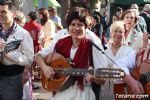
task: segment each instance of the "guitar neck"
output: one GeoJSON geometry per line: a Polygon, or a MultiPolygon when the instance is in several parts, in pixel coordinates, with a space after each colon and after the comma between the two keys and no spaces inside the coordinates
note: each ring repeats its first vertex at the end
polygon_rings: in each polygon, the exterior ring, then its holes
{"type": "Polygon", "coordinates": [[[92,74],[95,72],[92,70],[83,69],[77,68],[55,68],[54,70],[56,74],[59,74],[67,76],[85,76],[87,73],[92,74]]]}

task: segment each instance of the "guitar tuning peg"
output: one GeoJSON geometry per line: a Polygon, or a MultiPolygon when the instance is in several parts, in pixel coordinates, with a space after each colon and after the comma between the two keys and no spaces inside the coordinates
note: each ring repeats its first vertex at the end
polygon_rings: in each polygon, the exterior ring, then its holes
{"type": "Polygon", "coordinates": [[[122,77],[121,79],[120,77],[120,81],[123,81],[122,77]]]}
{"type": "Polygon", "coordinates": [[[115,80],[115,78],[111,78],[111,80],[115,80]]]}

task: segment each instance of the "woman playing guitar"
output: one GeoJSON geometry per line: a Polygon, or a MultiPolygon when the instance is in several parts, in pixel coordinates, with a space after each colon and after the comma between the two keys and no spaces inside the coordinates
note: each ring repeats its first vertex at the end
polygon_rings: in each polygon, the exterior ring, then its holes
{"type": "MultiPolygon", "coordinates": [[[[60,54],[66,58],[71,58],[74,63],[74,64],[71,65],[72,68],[87,69],[89,69],[89,66],[91,66],[93,60],[93,64],[94,68],[97,68],[108,65],[107,64],[104,55],[91,45],[90,41],[87,39],[86,32],[87,25],[85,20],[86,16],[84,14],[81,10],[82,9],[77,9],[68,13],[67,20],[68,31],[70,35],[58,40],[58,41],[54,46],[50,45],[49,50],[45,56],[40,53],[36,55],[35,59],[37,63],[41,68],[44,74],[47,79],[52,80],[55,75],[55,70],[50,66],[46,65],[44,61],[44,57],[46,57],[46,55],[51,53],[56,52],[60,54]]],[[[73,78],[75,81],[70,87],[62,91],[57,91],[53,98],[56,100],[80,100],[96,100],[95,97],[94,93],[91,87],[91,81],[98,83],[101,83],[100,80],[99,80],[95,77],[92,75],[88,74],[85,76],[81,76],[73,77],[73,78]]],[[[101,41],[97,39],[99,38],[93,38],[96,40],[101,41]]]]}

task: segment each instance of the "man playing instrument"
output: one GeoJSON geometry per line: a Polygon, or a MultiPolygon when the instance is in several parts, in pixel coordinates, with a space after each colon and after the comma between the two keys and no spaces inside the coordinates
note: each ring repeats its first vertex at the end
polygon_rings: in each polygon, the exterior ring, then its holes
{"type": "Polygon", "coordinates": [[[0,0],[0,22],[2,26],[0,32],[0,45],[1,52],[0,52],[2,56],[0,58],[1,59],[0,64],[0,100],[22,100],[23,92],[23,73],[25,66],[30,66],[32,63],[34,55],[34,51],[32,39],[29,33],[17,24],[16,24],[14,20],[15,14],[15,9],[12,0],[0,0]],[[12,51],[11,50],[16,44],[18,42],[11,42],[14,41],[18,41],[16,40],[21,40],[20,45],[12,51]],[[11,41],[10,47],[7,48],[7,44],[10,43],[11,41]],[[6,43],[6,45],[5,44],[3,45],[2,43],[6,43]],[[2,48],[1,47],[4,47],[4,49],[2,48]],[[10,48],[10,52],[9,50],[10,48]]]}

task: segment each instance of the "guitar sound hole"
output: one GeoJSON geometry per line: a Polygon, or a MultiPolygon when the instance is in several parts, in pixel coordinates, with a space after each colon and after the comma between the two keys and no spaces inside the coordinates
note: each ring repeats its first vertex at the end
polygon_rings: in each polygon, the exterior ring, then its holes
{"type": "Polygon", "coordinates": [[[56,65],[60,68],[63,66],[61,65],[56,65]]]}
{"type": "Polygon", "coordinates": [[[54,79],[57,79],[61,78],[60,75],[54,75],[54,79]]]}

